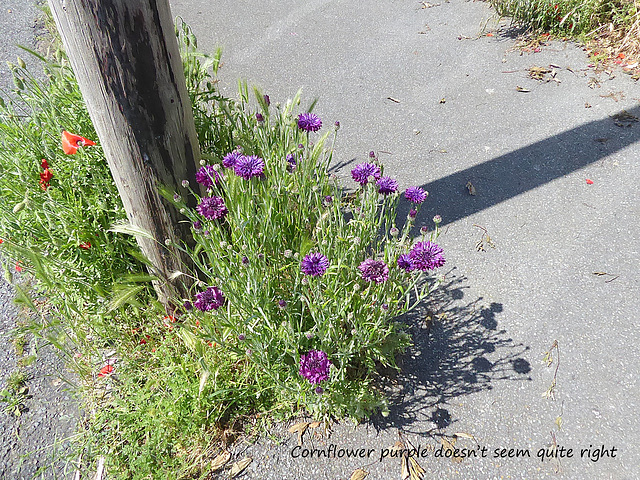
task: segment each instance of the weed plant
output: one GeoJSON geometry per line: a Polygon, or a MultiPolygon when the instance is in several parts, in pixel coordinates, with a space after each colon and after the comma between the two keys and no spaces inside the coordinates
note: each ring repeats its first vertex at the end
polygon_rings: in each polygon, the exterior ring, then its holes
{"type": "Polygon", "coordinates": [[[374,152],[351,172],[354,183],[342,188],[329,173],[339,123],[322,130],[322,120],[312,112],[314,103],[302,110],[300,94],[281,104],[241,82],[237,99],[224,98],[215,86],[220,51],[211,58],[198,52],[196,39],[185,24],[177,29],[203,159],[197,177],[183,180],[199,206],[191,210],[187,201],[166,187],[160,190],[192,226],[192,239],[177,246],[192,258],[195,269],[175,273],[174,278],[189,277],[193,287],[188,298],[173,299],[177,309],[169,316],[154,299],[144,260],[130,234],[139,230],[123,225],[125,215],[99,145],[91,146],[90,139],[97,140],[76,82],[60,50],[53,61],[44,59],[47,83],[38,82],[21,61],[11,67],[16,81],[15,98],[2,104],[0,134],[4,147],[0,154],[0,235],[4,255],[11,259],[6,274],[36,278],[35,291],[18,290],[19,300],[37,311],[29,330],[59,347],[81,380],[77,390],[83,395],[89,419],[77,445],[86,460],[106,456],[108,472],[116,478],[195,478],[207,476],[223,430],[237,431],[241,419],[285,418],[305,412],[320,420],[347,416],[359,421],[377,410],[389,411],[383,392],[376,383],[380,366],[395,367],[396,356],[410,345],[410,338],[397,319],[423,301],[436,281],[428,273],[445,263],[442,251],[435,243],[439,221],[414,244],[409,232],[427,192],[412,186],[401,195],[396,181],[386,175],[374,152]],[[408,218],[397,220],[396,214],[399,201],[412,203],[408,218]],[[63,135],[70,147],[60,148],[61,131],[71,131],[80,136],[63,135]],[[46,295],[46,302],[31,299],[46,295]]]}

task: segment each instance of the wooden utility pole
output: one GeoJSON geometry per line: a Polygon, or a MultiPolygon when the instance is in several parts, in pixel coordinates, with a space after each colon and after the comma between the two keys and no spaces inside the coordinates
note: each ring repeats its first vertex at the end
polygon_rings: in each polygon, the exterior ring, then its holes
{"type": "Polygon", "coordinates": [[[168,0],[48,0],[49,5],[124,206],[130,223],[151,233],[155,240],[137,236],[141,250],[154,266],[154,272],[160,279],[155,285],[159,300],[171,310],[170,299],[175,295],[184,296],[186,292],[182,277],[173,282],[168,279],[175,271],[184,271],[189,262],[174,248],[165,245],[189,239],[189,225],[179,222],[180,214],[158,194],[158,185],[163,185],[185,194],[181,181],[194,178],[200,154],[191,107],[168,0]]]}

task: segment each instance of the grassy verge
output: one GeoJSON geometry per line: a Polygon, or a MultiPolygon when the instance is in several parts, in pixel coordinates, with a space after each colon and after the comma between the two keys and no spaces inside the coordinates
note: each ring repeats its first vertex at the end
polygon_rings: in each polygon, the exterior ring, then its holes
{"type": "MultiPolygon", "coordinates": [[[[302,109],[300,95],[280,103],[240,82],[237,99],[224,98],[216,88],[220,51],[211,57],[198,53],[196,39],[184,23],[177,31],[203,159],[197,177],[183,180],[198,207],[168,189],[160,193],[173,202],[191,225],[192,240],[177,246],[193,259],[194,270],[175,273],[192,277],[193,287],[187,298],[173,299],[180,307],[169,317],[155,299],[143,258],[131,234],[136,229],[123,224],[125,215],[77,85],[64,54],[59,48],[50,59],[33,54],[43,61],[47,83],[38,82],[21,59],[11,66],[15,85],[13,96],[0,103],[0,238],[4,256],[10,259],[4,274],[10,279],[16,270],[37,281],[32,291],[17,283],[17,301],[37,313],[20,334],[30,333],[57,347],[81,382],[76,386],[85,403],[86,429],[76,439],[77,448],[89,470],[102,461],[113,478],[205,478],[213,468],[211,461],[250,417],[253,425],[306,413],[321,421],[343,416],[359,420],[376,411],[387,412],[386,398],[376,381],[381,367],[395,367],[395,359],[411,342],[399,318],[424,300],[437,281],[431,272],[444,263],[443,252],[437,245],[439,217],[431,228],[423,227],[419,243],[409,237],[427,192],[412,186],[401,195],[396,181],[386,174],[375,153],[352,170],[352,193],[347,195],[328,170],[340,124],[325,125],[312,111],[314,102],[302,109]],[[396,218],[400,201],[412,204],[408,218],[396,218]],[[83,139],[82,148],[68,148],[68,139],[83,139]],[[34,302],[33,296],[46,296],[47,302],[34,302]]],[[[10,392],[17,399],[18,386],[10,392]]]]}
{"type": "Polygon", "coordinates": [[[587,44],[594,60],[614,63],[632,69],[637,69],[640,58],[640,4],[635,0],[491,0],[492,5],[500,16],[511,18],[514,24],[525,28],[535,34],[550,33],[557,37],[574,39],[587,44]]]}

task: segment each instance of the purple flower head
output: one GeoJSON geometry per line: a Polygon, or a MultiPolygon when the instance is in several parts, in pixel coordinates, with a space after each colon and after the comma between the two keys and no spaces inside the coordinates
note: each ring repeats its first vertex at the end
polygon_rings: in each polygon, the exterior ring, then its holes
{"type": "Polygon", "coordinates": [[[378,192],[383,195],[388,195],[396,192],[398,188],[398,182],[394,179],[388,176],[384,176],[377,180],[376,184],[378,187],[378,192]]]}
{"type": "Polygon", "coordinates": [[[324,393],[324,389],[321,387],[319,386],[315,388],[315,393],[319,395],[323,394],[324,393]]]}
{"type": "Polygon", "coordinates": [[[259,122],[263,122],[264,120],[264,118],[262,114],[260,113],[256,113],[256,120],[259,122]]]}
{"type": "Polygon", "coordinates": [[[183,306],[185,310],[189,311],[193,309],[193,304],[189,301],[185,301],[183,305],[183,306]]]}
{"type": "Polygon", "coordinates": [[[429,241],[425,242],[417,242],[413,247],[409,254],[410,259],[415,268],[423,271],[430,270],[443,266],[445,262],[443,254],[443,249],[436,244],[429,241]]]}
{"type": "Polygon", "coordinates": [[[335,121],[334,126],[336,131],[339,130],[340,126],[340,122],[339,121],[335,121]]]}
{"type": "Polygon", "coordinates": [[[367,184],[369,180],[369,177],[373,177],[377,180],[381,178],[381,173],[380,169],[377,165],[370,163],[363,163],[355,166],[351,173],[353,180],[362,185],[363,186],[367,184]]]}
{"type": "Polygon", "coordinates": [[[306,255],[301,263],[301,268],[302,272],[306,275],[315,276],[320,276],[324,274],[329,266],[329,262],[326,256],[318,252],[314,252],[306,255]]]}
{"type": "Polygon", "coordinates": [[[308,380],[312,384],[317,384],[328,379],[329,375],[329,371],[331,364],[326,353],[322,351],[315,350],[311,350],[305,355],[301,355],[299,374],[308,380]]]}
{"type": "Polygon", "coordinates": [[[396,227],[392,227],[390,230],[390,232],[391,236],[396,237],[400,234],[399,229],[396,227]]]}
{"type": "Polygon", "coordinates": [[[270,106],[270,99],[269,95],[266,95],[266,93],[263,97],[265,102],[267,106],[270,106]]]}
{"type": "Polygon", "coordinates": [[[249,261],[248,257],[244,256],[243,256],[241,260],[244,265],[248,264],[249,262],[249,261]]]}
{"type": "Polygon", "coordinates": [[[257,176],[263,176],[264,172],[265,164],[262,158],[253,155],[251,156],[243,156],[238,159],[234,167],[235,174],[247,180],[257,176]]]}
{"type": "Polygon", "coordinates": [[[398,267],[408,272],[412,271],[416,268],[415,267],[412,261],[409,254],[401,254],[397,260],[397,263],[398,267]]]}
{"type": "Polygon", "coordinates": [[[415,204],[420,204],[426,200],[428,194],[425,190],[420,187],[414,187],[410,187],[406,189],[405,194],[405,198],[415,204]]]}
{"type": "Polygon", "coordinates": [[[420,232],[422,235],[426,235],[428,232],[428,228],[427,226],[423,226],[420,228],[420,232]]]}
{"type": "Polygon", "coordinates": [[[228,212],[224,202],[223,198],[215,196],[210,197],[206,197],[202,198],[201,202],[196,208],[197,212],[209,220],[221,219],[221,218],[225,217],[228,212]]]}
{"type": "Polygon", "coordinates": [[[247,337],[243,334],[239,334],[238,337],[237,337],[239,341],[244,341],[246,338],[247,337]]]}
{"type": "Polygon", "coordinates": [[[234,150],[225,156],[222,163],[225,168],[234,168],[237,162],[242,156],[241,152],[237,150],[234,150]]]}
{"type": "Polygon", "coordinates": [[[211,187],[215,184],[217,185],[220,181],[222,177],[214,168],[213,165],[206,165],[201,167],[195,176],[197,182],[207,188],[211,187]]]}
{"type": "Polygon", "coordinates": [[[307,132],[315,132],[319,130],[322,126],[322,122],[320,118],[316,115],[312,113],[303,113],[298,116],[298,128],[307,132]]]}
{"type": "Polygon", "coordinates": [[[292,172],[296,169],[297,163],[296,158],[294,154],[287,154],[286,158],[287,164],[287,171],[292,172]]]}
{"type": "Polygon", "coordinates": [[[325,206],[326,206],[330,205],[333,201],[333,197],[330,195],[328,195],[324,197],[324,202],[325,206]]]}
{"type": "Polygon", "coordinates": [[[370,151],[369,153],[369,157],[371,158],[375,158],[375,156],[376,156],[374,151],[370,151]]]}
{"type": "Polygon", "coordinates": [[[387,311],[389,309],[389,305],[385,303],[381,305],[382,310],[387,311]]]}
{"type": "Polygon", "coordinates": [[[204,292],[200,292],[195,295],[196,299],[193,304],[198,310],[205,311],[216,310],[220,307],[225,303],[225,298],[222,292],[216,287],[208,287],[204,292]]]}
{"type": "Polygon", "coordinates": [[[196,230],[201,230],[202,228],[202,222],[198,220],[197,220],[193,222],[193,228],[196,230]]]}
{"type": "Polygon", "coordinates": [[[442,217],[439,215],[435,215],[433,218],[433,222],[436,224],[438,224],[442,222],[442,217]]]}
{"type": "Polygon", "coordinates": [[[389,273],[389,268],[383,261],[371,259],[367,259],[358,266],[364,280],[378,284],[382,283],[388,279],[389,273]]]}
{"type": "Polygon", "coordinates": [[[413,208],[412,208],[409,213],[408,216],[411,220],[414,220],[416,218],[417,214],[417,210],[413,208]]]}
{"type": "Polygon", "coordinates": [[[281,310],[285,309],[287,305],[287,302],[284,300],[282,299],[278,301],[278,305],[281,310]]]}

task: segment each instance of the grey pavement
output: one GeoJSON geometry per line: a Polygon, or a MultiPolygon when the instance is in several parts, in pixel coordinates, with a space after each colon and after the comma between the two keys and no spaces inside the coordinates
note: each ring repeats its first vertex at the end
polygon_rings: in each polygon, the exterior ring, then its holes
{"type": "Polygon", "coordinates": [[[572,43],[553,42],[537,52],[521,53],[506,23],[496,23],[487,3],[457,0],[433,2],[431,9],[417,1],[383,0],[376,2],[329,1],[172,0],[172,11],[192,26],[202,50],[212,52],[218,44],[225,48],[220,76],[222,91],[233,96],[238,77],[260,86],[275,101],[283,102],[303,86],[305,102],[320,98],[316,111],[327,125],[342,122],[335,155],[340,175],[348,186],[351,165],[365,160],[370,149],[378,152],[387,173],[398,178],[402,186],[422,185],[431,193],[417,223],[430,225],[434,213],[443,216],[444,233],[439,240],[446,253],[445,280],[427,307],[440,315],[428,327],[422,318],[410,319],[416,343],[394,385],[392,414],[355,427],[344,421],[327,437],[307,432],[304,447],[336,452],[343,448],[374,449],[369,458],[302,458],[295,437],[287,433],[285,424],[273,428],[273,436],[239,443],[232,448],[236,457],[253,456],[244,478],[259,479],[347,479],[360,466],[370,473],[368,479],[402,478],[399,458],[379,458],[402,435],[427,454],[417,459],[429,478],[464,479],[514,478],[640,479],[638,400],[640,281],[639,123],[613,117],[624,112],[640,118],[640,86],[621,71],[595,74],[583,50],[572,43]],[[461,436],[455,444],[487,455],[455,462],[434,456],[443,437],[449,438],[458,431],[476,438],[461,436]],[[528,77],[527,68],[553,66],[555,77],[542,82],[528,77]],[[540,460],[536,455],[556,442],[565,458],[540,460]],[[500,458],[501,448],[528,450],[530,457],[500,458]],[[542,358],[555,342],[554,362],[548,369],[542,358]],[[542,397],[552,383],[557,365],[555,400],[542,397]],[[484,230],[488,231],[493,247],[484,241],[485,252],[476,250],[484,230]],[[467,181],[475,185],[476,196],[468,195],[467,181]]]}

